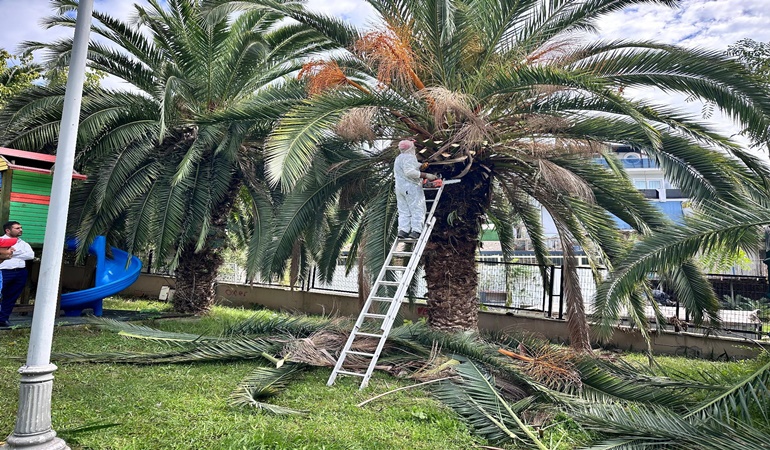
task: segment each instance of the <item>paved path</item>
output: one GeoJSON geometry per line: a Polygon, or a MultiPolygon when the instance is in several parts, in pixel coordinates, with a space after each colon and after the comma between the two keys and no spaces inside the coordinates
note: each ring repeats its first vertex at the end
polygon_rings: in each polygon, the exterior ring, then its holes
{"type": "MultiPolygon", "coordinates": [[[[112,310],[104,309],[102,317],[120,321],[137,321],[161,318],[167,318],[189,316],[171,312],[146,312],[122,310],[112,310]]],[[[0,332],[11,329],[26,328],[31,328],[32,320],[32,313],[22,313],[24,314],[13,313],[10,318],[11,328],[0,328],[0,332]]],[[[55,319],[55,326],[81,325],[87,323],[87,319],[85,316],[77,317],[69,317],[62,315],[55,319]]]]}

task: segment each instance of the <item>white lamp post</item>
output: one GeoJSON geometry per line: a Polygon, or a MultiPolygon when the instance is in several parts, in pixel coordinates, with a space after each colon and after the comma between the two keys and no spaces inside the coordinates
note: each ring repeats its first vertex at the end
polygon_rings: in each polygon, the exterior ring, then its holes
{"type": "Polygon", "coordinates": [[[58,368],[50,362],[50,357],[56,309],[70,195],[77,133],[78,129],[90,28],[92,19],[93,0],[81,0],[78,9],[69,73],[66,88],[59,140],[48,215],[36,298],[26,364],[18,370],[21,375],[19,407],[14,431],[7,439],[3,449],[22,449],[47,450],[70,449],[65,442],[57,436],[51,425],[51,402],[53,383],[53,372],[58,368]]]}

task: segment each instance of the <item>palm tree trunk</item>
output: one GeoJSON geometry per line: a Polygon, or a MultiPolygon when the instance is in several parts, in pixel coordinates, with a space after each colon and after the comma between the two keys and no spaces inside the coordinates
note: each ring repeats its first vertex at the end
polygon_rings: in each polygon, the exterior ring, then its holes
{"type": "Polygon", "coordinates": [[[177,312],[199,314],[209,311],[216,300],[216,280],[219,269],[224,261],[223,255],[227,242],[226,228],[228,217],[236,198],[240,184],[238,178],[234,177],[228,193],[219,203],[214,211],[205,244],[200,250],[195,251],[196,244],[193,240],[182,244],[178,265],[176,269],[176,290],[174,296],[174,310],[177,312]]]}
{"type": "Polygon", "coordinates": [[[188,243],[182,248],[176,272],[176,289],[173,301],[175,312],[199,314],[207,312],[215,302],[216,296],[216,279],[218,271],[223,262],[222,247],[213,247],[207,244],[204,248],[196,252],[194,243],[188,243]]]}
{"type": "Polygon", "coordinates": [[[446,186],[435,215],[436,223],[426,248],[424,263],[428,294],[428,323],[431,328],[446,331],[478,330],[478,300],[477,296],[478,276],[476,264],[476,255],[484,212],[489,203],[490,187],[489,179],[482,176],[475,170],[464,177],[462,183],[446,186]]]}

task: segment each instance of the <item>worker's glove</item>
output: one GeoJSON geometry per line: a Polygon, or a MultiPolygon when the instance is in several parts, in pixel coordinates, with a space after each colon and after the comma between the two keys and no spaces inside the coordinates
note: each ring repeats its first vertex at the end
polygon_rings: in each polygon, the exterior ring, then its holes
{"type": "Polygon", "coordinates": [[[429,173],[425,173],[424,176],[425,179],[429,181],[433,181],[437,179],[437,176],[433,174],[429,173]]]}

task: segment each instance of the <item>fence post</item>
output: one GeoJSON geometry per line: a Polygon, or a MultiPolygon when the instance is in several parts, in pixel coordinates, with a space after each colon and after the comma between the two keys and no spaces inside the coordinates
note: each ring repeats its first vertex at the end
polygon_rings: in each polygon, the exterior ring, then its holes
{"type": "Polygon", "coordinates": [[[308,287],[307,291],[309,292],[314,288],[316,277],[316,267],[314,264],[312,267],[311,273],[311,277],[308,283],[308,287]]]}
{"type": "Polygon", "coordinates": [[[555,266],[551,265],[546,267],[550,270],[550,275],[548,288],[548,308],[547,313],[548,313],[547,317],[552,318],[553,316],[553,304],[554,288],[555,266]]]}
{"type": "Polygon", "coordinates": [[[561,269],[560,283],[559,302],[559,310],[558,319],[563,321],[564,313],[564,278],[565,280],[564,272],[564,267],[562,264],[561,269]]]}

